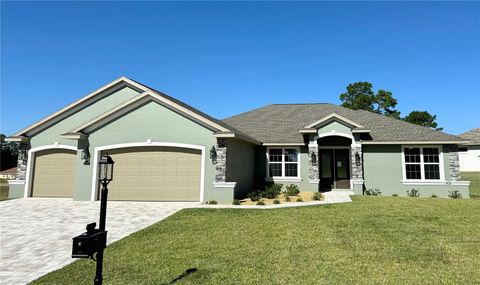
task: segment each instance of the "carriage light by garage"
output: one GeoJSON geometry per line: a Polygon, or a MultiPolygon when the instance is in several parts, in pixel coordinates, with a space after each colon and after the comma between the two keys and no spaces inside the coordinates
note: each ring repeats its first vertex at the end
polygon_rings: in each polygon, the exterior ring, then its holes
{"type": "Polygon", "coordinates": [[[217,161],[217,152],[215,146],[212,146],[211,150],[210,148],[210,157],[212,161],[213,164],[214,162],[214,165],[217,161]]]}
{"type": "Polygon", "coordinates": [[[361,164],[361,160],[359,159],[361,159],[359,154],[358,151],[355,153],[355,160],[356,166],[360,166],[361,164]]]}

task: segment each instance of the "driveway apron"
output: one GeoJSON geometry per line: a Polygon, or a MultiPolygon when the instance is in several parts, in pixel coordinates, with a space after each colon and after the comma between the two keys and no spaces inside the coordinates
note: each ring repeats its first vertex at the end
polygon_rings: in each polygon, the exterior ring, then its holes
{"type": "MultiPolygon", "coordinates": [[[[75,201],[71,199],[55,198],[24,198],[0,202],[0,284],[25,284],[47,273],[58,269],[74,261],[71,257],[72,237],[80,234],[85,231],[86,224],[93,222],[98,222],[99,212],[99,201],[75,201]]],[[[116,241],[163,219],[182,209],[195,206],[200,203],[184,202],[131,202],[109,201],[107,215],[108,243],[116,241]]]]}

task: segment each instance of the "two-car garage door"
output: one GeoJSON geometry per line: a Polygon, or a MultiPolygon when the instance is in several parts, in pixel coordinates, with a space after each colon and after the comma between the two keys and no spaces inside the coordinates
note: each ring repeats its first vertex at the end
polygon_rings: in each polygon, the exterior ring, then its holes
{"type": "Polygon", "coordinates": [[[117,149],[106,151],[112,158],[115,162],[114,167],[114,175],[113,180],[109,185],[109,200],[165,201],[199,201],[200,197],[201,165],[201,152],[198,150],[169,147],[153,147],[136,147],[117,149]]]}
{"type": "MultiPolygon", "coordinates": [[[[200,197],[201,169],[201,154],[200,150],[172,147],[165,147],[150,146],[146,147],[131,147],[105,151],[115,160],[113,181],[109,185],[109,200],[152,201],[199,201],[200,197]]],[[[75,165],[76,151],[61,149],[38,151],[35,156],[32,187],[32,197],[73,197],[73,193],[75,181],[75,165]]]]}

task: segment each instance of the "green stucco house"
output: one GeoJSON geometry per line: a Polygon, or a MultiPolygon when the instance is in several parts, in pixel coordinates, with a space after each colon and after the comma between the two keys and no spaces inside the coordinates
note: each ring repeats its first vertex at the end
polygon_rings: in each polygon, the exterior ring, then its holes
{"type": "Polygon", "coordinates": [[[458,137],[366,111],[348,109],[330,104],[280,104],[270,105],[222,120],[218,120],[176,99],[130,79],[121,77],[60,110],[9,137],[20,146],[16,180],[10,181],[10,197],[70,197],[76,200],[98,200],[97,164],[100,157],[107,152],[115,161],[114,178],[109,187],[111,200],[153,201],[194,201],[205,202],[211,200],[227,202],[244,197],[247,193],[271,183],[296,184],[304,191],[349,191],[361,196],[366,189],[378,189],[385,195],[405,196],[407,190],[418,189],[421,195],[447,197],[450,191],[459,191],[465,199],[469,197],[469,182],[460,180],[459,169],[458,146],[467,142],[458,137]]]}

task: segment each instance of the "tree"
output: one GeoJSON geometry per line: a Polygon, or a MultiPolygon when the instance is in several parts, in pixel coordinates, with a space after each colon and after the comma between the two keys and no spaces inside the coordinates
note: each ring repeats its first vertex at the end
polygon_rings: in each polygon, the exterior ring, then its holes
{"type": "Polygon", "coordinates": [[[16,143],[10,142],[5,142],[5,136],[4,134],[0,134],[0,146],[1,150],[0,157],[0,169],[2,170],[17,166],[18,149],[18,145],[16,143]]]}
{"type": "Polygon", "coordinates": [[[372,90],[372,84],[368,82],[355,82],[347,86],[347,92],[340,95],[340,99],[342,102],[342,106],[355,110],[361,109],[369,111],[399,119],[400,117],[400,112],[395,109],[397,102],[392,93],[381,89],[375,94],[372,90]]]}
{"type": "Polygon", "coordinates": [[[443,128],[438,127],[438,125],[436,121],[436,115],[431,115],[429,112],[425,111],[412,111],[411,113],[406,116],[406,117],[402,119],[408,122],[422,126],[428,127],[437,130],[442,130],[443,128]]]}

